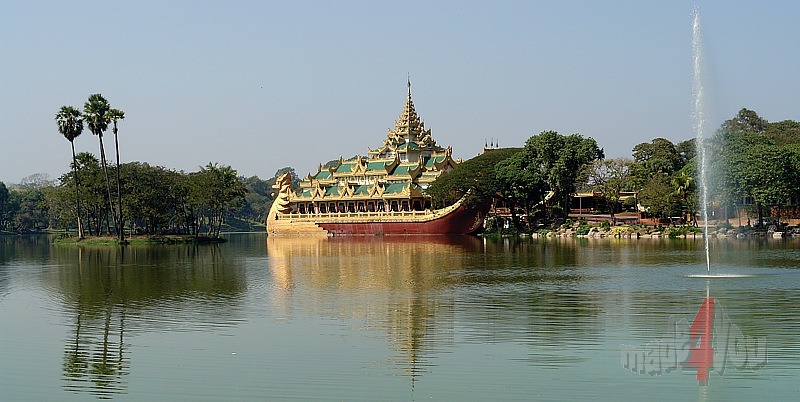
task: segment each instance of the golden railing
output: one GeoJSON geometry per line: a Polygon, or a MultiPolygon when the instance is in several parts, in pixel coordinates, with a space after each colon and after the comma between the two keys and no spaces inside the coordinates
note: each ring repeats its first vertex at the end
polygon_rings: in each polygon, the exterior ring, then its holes
{"type": "Polygon", "coordinates": [[[365,212],[307,213],[299,213],[277,214],[276,219],[280,221],[329,223],[340,222],[354,222],[358,223],[403,221],[408,222],[416,222],[432,220],[441,217],[450,213],[461,205],[461,201],[449,206],[441,209],[420,211],[387,211],[365,212]]]}

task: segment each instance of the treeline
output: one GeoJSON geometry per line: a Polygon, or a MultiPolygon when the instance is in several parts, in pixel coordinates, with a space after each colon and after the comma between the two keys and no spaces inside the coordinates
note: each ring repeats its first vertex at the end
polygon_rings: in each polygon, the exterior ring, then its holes
{"type": "MultiPolygon", "coordinates": [[[[800,200],[800,122],[789,120],[771,123],[761,117],[754,111],[744,108],[733,117],[725,121],[706,141],[708,204],[712,220],[729,222],[733,218],[738,226],[748,224],[763,226],[765,216],[780,218],[798,218],[798,204],[800,200]],[[754,222],[749,222],[749,217],[754,217],[754,222]]],[[[694,138],[675,144],[663,138],[657,138],[648,143],[638,144],[633,150],[633,160],[617,160],[612,162],[625,166],[624,173],[613,178],[622,186],[638,193],[638,201],[649,213],[657,217],[682,216],[690,223],[696,219],[700,208],[698,182],[700,159],[694,138]]]]}
{"type": "Polygon", "coordinates": [[[546,224],[566,217],[570,209],[571,195],[576,191],[582,172],[594,161],[604,159],[604,153],[594,139],[575,134],[565,136],[553,131],[546,131],[529,138],[522,149],[505,149],[491,150],[477,157],[464,162],[451,172],[432,183],[426,191],[433,196],[435,207],[451,204],[463,196],[468,195],[468,203],[497,199],[510,209],[515,224],[520,225],[518,212],[531,216],[538,211],[538,218],[546,224]]]}
{"type": "MultiPolygon", "coordinates": [[[[62,106],[55,116],[58,132],[70,142],[72,154],[71,171],[61,176],[56,185],[34,174],[34,180],[10,189],[0,181],[0,231],[14,232],[67,229],[74,229],[81,238],[86,234],[93,236],[116,235],[123,242],[125,234],[180,234],[218,236],[228,218],[251,222],[263,222],[272,201],[270,184],[256,177],[247,178],[239,177],[236,170],[228,166],[209,163],[196,172],[186,173],[138,162],[121,164],[118,123],[125,119],[125,113],[119,109],[112,108],[107,99],[100,94],[91,94],[81,110],[71,106],[62,106]],[[99,139],[99,159],[89,152],[75,153],[75,141],[83,132],[85,127],[99,139]],[[103,137],[110,126],[113,134],[116,163],[107,161],[103,137]]],[[[296,176],[291,168],[283,168],[276,175],[289,170],[296,176]]]]}
{"type": "MultiPolygon", "coordinates": [[[[183,234],[217,236],[222,229],[250,225],[262,226],[273,199],[271,186],[275,179],[262,180],[257,176],[248,177],[238,176],[236,170],[228,166],[210,163],[194,172],[184,172],[140,162],[133,162],[120,165],[120,186],[122,193],[123,226],[128,234],[183,234]]],[[[0,231],[17,232],[69,229],[77,232],[76,197],[74,190],[74,171],[62,175],[57,181],[50,181],[36,174],[36,180],[8,186],[0,181],[0,231]]],[[[77,196],[81,201],[81,220],[87,235],[112,235],[116,233],[109,206],[108,193],[99,160],[94,154],[84,152],[76,155],[81,186],[77,196]]],[[[294,173],[293,168],[278,169],[276,176],[287,171],[294,173]]],[[[116,178],[112,176],[110,183],[116,188],[116,178]]],[[[116,170],[116,165],[112,164],[110,168],[116,170]]]]}
{"type": "MultiPolygon", "coordinates": [[[[573,207],[570,196],[577,192],[593,192],[605,202],[600,212],[609,213],[613,221],[615,213],[641,207],[646,215],[656,218],[681,217],[688,223],[694,223],[699,209],[697,176],[699,161],[694,137],[676,144],[662,137],[634,146],[631,157],[606,159],[594,140],[575,134],[566,137],[551,130],[529,137],[524,148],[492,150],[463,163],[452,172],[433,183],[428,190],[438,206],[449,204],[468,193],[473,201],[494,199],[497,203],[509,207],[515,225],[522,227],[525,222],[555,223],[566,218],[573,207]]],[[[746,219],[750,215],[757,217],[755,224],[763,224],[763,216],[800,218],[800,122],[789,120],[770,123],[751,110],[741,109],[737,115],[723,123],[707,141],[709,202],[714,220],[746,219]]]]}

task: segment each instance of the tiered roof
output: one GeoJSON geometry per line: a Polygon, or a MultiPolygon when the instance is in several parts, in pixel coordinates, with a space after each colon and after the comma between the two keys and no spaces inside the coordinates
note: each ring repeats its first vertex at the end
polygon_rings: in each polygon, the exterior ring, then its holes
{"type": "Polygon", "coordinates": [[[423,192],[426,187],[443,173],[453,168],[460,162],[452,159],[452,149],[438,146],[416,111],[412,99],[409,81],[407,97],[404,108],[394,125],[394,129],[389,129],[382,145],[375,150],[368,148],[368,156],[359,156],[346,160],[342,158],[334,166],[324,167],[320,164],[317,173],[308,175],[301,183],[293,201],[313,201],[353,199],[412,198],[426,197],[423,192]]]}

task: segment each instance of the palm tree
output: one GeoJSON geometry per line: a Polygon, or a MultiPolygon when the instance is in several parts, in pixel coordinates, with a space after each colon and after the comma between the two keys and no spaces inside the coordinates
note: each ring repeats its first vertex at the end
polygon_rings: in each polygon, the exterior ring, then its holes
{"type": "Polygon", "coordinates": [[[694,218],[694,209],[692,204],[689,199],[690,193],[693,189],[695,184],[693,175],[685,170],[684,168],[672,176],[671,180],[671,184],[673,188],[673,195],[677,197],[684,210],[683,210],[687,223],[693,224],[694,218]]]}
{"type": "Polygon", "coordinates": [[[109,121],[108,113],[110,109],[110,103],[100,94],[91,94],[84,106],[84,119],[90,131],[99,138],[101,162],[105,177],[110,212],[114,220],[114,227],[117,228],[116,216],[112,200],[106,160],[103,142],[103,134],[107,129],[109,121]]]}
{"type": "Polygon", "coordinates": [[[124,234],[122,210],[121,185],[120,182],[120,163],[118,139],[118,129],[117,124],[118,120],[123,120],[125,116],[123,111],[118,109],[109,109],[107,116],[113,123],[112,131],[114,135],[116,156],[116,174],[117,188],[118,202],[117,206],[119,211],[117,219],[118,225],[118,234],[120,243],[124,242],[124,234]]]}
{"type": "Polygon", "coordinates": [[[75,181],[77,225],[79,239],[83,239],[84,235],[81,217],[81,213],[79,195],[79,184],[77,168],[77,163],[74,144],[74,140],[83,132],[83,121],[79,110],[71,106],[62,106],[55,118],[58,125],[59,132],[71,143],[72,153],[72,164],[75,181]]]}

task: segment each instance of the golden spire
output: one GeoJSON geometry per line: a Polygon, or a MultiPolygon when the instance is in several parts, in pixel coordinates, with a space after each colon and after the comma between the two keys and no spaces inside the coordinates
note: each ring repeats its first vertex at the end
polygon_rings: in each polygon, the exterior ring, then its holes
{"type": "Polygon", "coordinates": [[[424,125],[417,114],[411,95],[411,90],[410,75],[407,82],[407,99],[403,110],[395,124],[395,133],[402,135],[405,134],[410,134],[415,137],[424,131],[424,125]]]}

